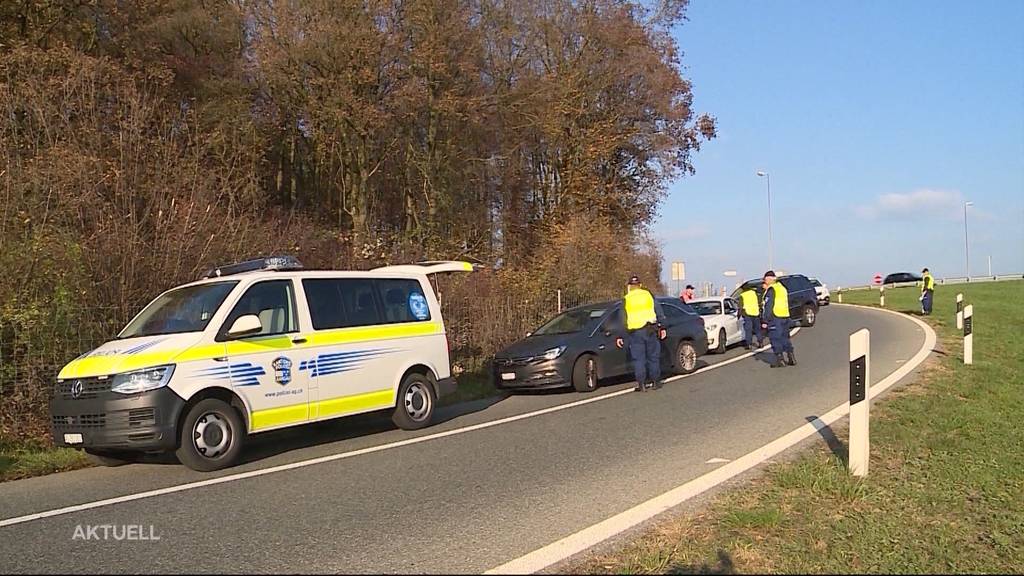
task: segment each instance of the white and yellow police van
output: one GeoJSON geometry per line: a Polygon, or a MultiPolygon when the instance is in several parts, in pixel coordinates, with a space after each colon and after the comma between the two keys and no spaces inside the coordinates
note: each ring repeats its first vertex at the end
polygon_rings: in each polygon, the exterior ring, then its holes
{"type": "Polygon", "coordinates": [[[430,262],[380,268],[367,272],[307,271],[292,257],[271,257],[211,270],[202,280],[171,289],[155,298],[112,340],[72,361],[60,371],[51,407],[53,438],[58,445],[82,448],[102,464],[119,464],[142,452],[175,451],[180,461],[194,470],[211,471],[236,463],[247,435],[383,409],[393,409],[393,422],[402,429],[416,429],[429,425],[439,396],[454,391],[445,326],[428,274],[474,270],[467,262],[430,262]]]}

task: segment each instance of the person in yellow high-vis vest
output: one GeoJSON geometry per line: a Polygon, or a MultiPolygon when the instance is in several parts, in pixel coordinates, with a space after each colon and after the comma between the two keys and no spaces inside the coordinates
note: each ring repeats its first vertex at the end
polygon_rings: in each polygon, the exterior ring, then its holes
{"type": "Polygon", "coordinates": [[[752,350],[756,339],[758,349],[763,345],[763,334],[761,330],[761,320],[760,301],[754,285],[745,285],[739,294],[740,304],[740,314],[743,320],[743,325],[745,337],[745,345],[747,350],[752,350]]]}
{"type": "Polygon", "coordinates": [[[763,318],[762,328],[767,329],[768,334],[775,360],[770,366],[774,368],[782,367],[786,365],[795,366],[796,362],[795,355],[789,332],[790,328],[790,313],[787,288],[777,280],[774,271],[767,271],[763,278],[765,288],[762,312],[763,318]]]}
{"type": "MultiPolygon", "coordinates": [[[[634,275],[629,280],[624,298],[624,313],[626,337],[628,337],[629,351],[633,361],[637,386],[636,390],[642,392],[648,389],[656,389],[661,387],[661,342],[667,335],[667,331],[662,327],[661,320],[664,316],[661,307],[648,290],[643,288],[638,277],[634,275]]],[[[616,339],[616,346],[620,348],[624,347],[624,338],[621,336],[616,339]]]]}
{"type": "Polygon", "coordinates": [[[927,267],[922,270],[922,290],[920,299],[922,308],[922,315],[931,315],[934,290],[934,279],[927,267]]]}

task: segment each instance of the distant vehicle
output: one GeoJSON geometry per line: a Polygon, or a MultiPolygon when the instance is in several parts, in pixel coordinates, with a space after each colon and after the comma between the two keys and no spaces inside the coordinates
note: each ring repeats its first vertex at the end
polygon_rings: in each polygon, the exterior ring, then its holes
{"type": "Polygon", "coordinates": [[[704,320],[708,341],[709,350],[715,353],[724,353],[727,347],[744,341],[743,321],[739,318],[739,307],[736,300],[730,297],[712,297],[692,300],[689,304],[704,320]]]}
{"type": "MultiPolygon", "coordinates": [[[[497,353],[492,363],[491,374],[496,388],[509,390],[571,388],[583,392],[595,390],[600,380],[630,374],[633,370],[627,347],[619,349],[614,342],[622,333],[622,301],[611,301],[576,307],[559,314],[519,341],[497,353]]],[[[690,373],[697,369],[697,358],[707,352],[707,340],[703,319],[688,305],[675,298],[657,297],[665,315],[664,323],[669,335],[662,343],[662,363],[664,372],[690,373]]]]}
{"type": "Polygon", "coordinates": [[[917,274],[906,272],[902,272],[898,273],[894,273],[887,275],[883,281],[883,285],[892,285],[906,283],[915,283],[921,281],[922,277],[917,274]]]}
{"type": "Polygon", "coordinates": [[[826,306],[830,304],[830,292],[827,286],[821,282],[816,278],[810,278],[812,286],[814,286],[819,306],[826,306]]]}
{"type": "MultiPolygon", "coordinates": [[[[819,306],[816,292],[811,282],[806,276],[799,274],[779,276],[776,280],[780,282],[787,288],[791,318],[800,322],[803,327],[813,327],[816,322],[819,306]]],[[[753,287],[758,295],[759,299],[763,299],[763,291],[761,287],[762,280],[758,278],[747,281],[733,292],[732,296],[735,300],[745,287],[753,287]]]]}

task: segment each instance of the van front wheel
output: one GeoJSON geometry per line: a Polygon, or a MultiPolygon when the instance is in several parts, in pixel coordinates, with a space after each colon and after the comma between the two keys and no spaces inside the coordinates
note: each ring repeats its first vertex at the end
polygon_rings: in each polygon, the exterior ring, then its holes
{"type": "Polygon", "coordinates": [[[197,403],[190,409],[185,418],[180,433],[180,445],[176,452],[178,459],[186,466],[194,470],[206,472],[229,467],[235,464],[241,452],[246,432],[241,417],[234,407],[218,399],[208,398],[197,403]]]}
{"type": "Polygon", "coordinates": [[[431,382],[424,375],[413,373],[406,376],[399,387],[396,406],[392,418],[395,425],[402,429],[409,430],[420,429],[430,424],[436,404],[436,396],[431,382]]]}

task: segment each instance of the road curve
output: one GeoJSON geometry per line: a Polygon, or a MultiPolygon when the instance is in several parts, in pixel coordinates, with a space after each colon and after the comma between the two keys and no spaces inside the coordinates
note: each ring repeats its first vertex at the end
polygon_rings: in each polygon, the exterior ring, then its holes
{"type": "MultiPolygon", "coordinates": [[[[255,572],[478,573],[512,560],[623,511],[718,467],[708,459],[736,459],[847,400],[848,335],[862,327],[872,330],[872,380],[879,381],[917,353],[925,339],[924,331],[910,320],[876,310],[847,307],[823,308],[817,327],[802,330],[794,340],[800,366],[770,370],[762,358],[747,358],[670,384],[654,394],[631,393],[467,431],[463,429],[628,389],[629,384],[607,387],[592,395],[569,393],[519,396],[452,407],[443,412],[444,423],[416,433],[394,430],[385,416],[371,415],[265,435],[251,445],[248,464],[214,474],[199,474],[172,463],[148,463],[108,469],[96,468],[0,484],[0,572],[176,572],[255,572]],[[26,515],[218,478],[224,482],[34,520],[26,515]],[[81,539],[89,527],[142,525],[141,534],[158,540],[81,539]],[[346,457],[265,474],[260,471],[342,454],[346,457]],[[430,437],[426,441],[390,447],[391,443],[430,437]],[[262,475],[236,478],[247,471],[262,475]]],[[[706,361],[719,362],[742,355],[735,349],[722,357],[707,356],[706,361]]]]}

